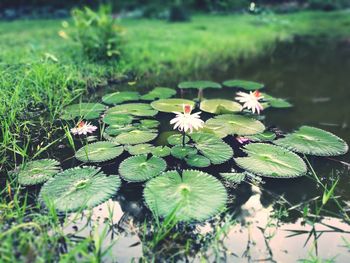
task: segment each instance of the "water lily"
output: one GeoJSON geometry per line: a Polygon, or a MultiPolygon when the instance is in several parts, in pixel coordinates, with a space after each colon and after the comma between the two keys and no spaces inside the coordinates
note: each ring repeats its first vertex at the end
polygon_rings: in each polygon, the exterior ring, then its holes
{"type": "Polygon", "coordinates": [[[80,121],[75,127],[70,130],[72,134],[77,135],[87,135],[89,133],[93,133],[96,129],[97,131],[97,127],[88,122],[80,121]]]}
{"type": "Polygon", "coordinates": [[[239,101],[241,103],[243,103],[241,110],[242,110],[245,108],[252,110],[253,113],[258,112],[256,113],[260,114],[260,111],[263,110],[263,105],[258,101],[264,98],[263,97],[259,91],[256,91],[248,93],[242,92],[237,92],[237,96],[235,99],[239,101]]]}
{"type": "Polygon", "coordinates": [[[240,144],[242,144],[250,142],[250,140],[248,138],[240,136],[237,136],[236,139],[240,144]]]}
{"type": "Polygon", "coordinates": [[[171,120],[169,124],[174,124],[174,129],[177,129],[182,132],[187,132],[188,130],[191,134],[194,130],[198,130],[198,129],[203,127],[204,121],[200,119],[200,113],[202,112],[196,112],[198,113],[191,114],[192,110],[192,106],[184,103],[183,108],[183,113],[178,112],[174,112],[177,116],[171,120]]]}

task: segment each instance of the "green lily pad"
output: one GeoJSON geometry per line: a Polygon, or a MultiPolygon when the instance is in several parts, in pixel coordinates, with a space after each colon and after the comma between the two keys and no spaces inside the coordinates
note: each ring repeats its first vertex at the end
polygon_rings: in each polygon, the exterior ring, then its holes
{"type": "Polygon", "coordinates": [[[146,100],[164,99],[170,98],[171,97],[176,94],[176,90],[170,88],[162,87],[156,87],[148,93],[142,96],[141,99],[146,100]]]}
{"type": "Polygon", "coordinates": [[[193,133],[192,132],[191,137],[195,144],[195,146],[199,151],[202,154],[210,160],[212,164],[220,164],[225,162],[229,160],[233,157],[233,152],[232,148],[221,139],[212,134],[197,132],[199,133],[193,133]]]}
{"type": "Polygon", "coordinates": [[[183,105],[186,104],[191,105],[193,108],[195,104],[193,101],[189,100],[176,98],[171,98],[173,99],[162,99],[155,101],[152,102],[151,105],[155,110],[163,112],[182,112],[183,110],[183,105]]]}
{"type": "Polygon", "coordinates": [[[165,217],[174,213],[178,220],[185,221],[203,221],[223,211],[226,205],[227,197],[227,193],[221,182],[214,177],[204,172],[193,170],[184,170],[181,177],[177,171],[172,171],[166,172],[150,180],[146,185],[144,192],[145,201],[150,209],[156,216],[165,217]]]}
{"type": "Polygon", "coordinates": [[[171,149],[167,146],[160,146],[153,148],[151,153],[155,156],[160,157],[165,157],[170,155],[171,151],[171,149]]]}
{"type": "Polygon", "coordinates": [[[97,119],[100,115],[105,109],[105,105],[98,103],[81,103],[77,104],[73,104],[68,106],[64,108],[63,114],[61,116],[62,119],[67,120],[73,120],[77,118],[88,120],[97,119]]]}
{"type": "Polygon", "coordinates": [[[124,132],[120,134],[115,137],[115,141],[121,144],[139,144],[148,142],[153,140],[158,136],[157,133],[150,131],[137,130],[139,129],[135,130],[133,130],[128,132],[124,132]]]}
{"type": "Polygon", "coordinates": [[[241,105],[238,103],[233,101],[222,99],[211,99],[209,100],[205,100],[201,102],[200,107],[201,110],[207,112],[215,114],[222,114],[241,111],[241,105]]]}
{"type": "Polygon", "coordinates": [[[206,89],[210,88],[219,89],[221,88],[221,85],[218,83],[210,81],[185,81],[187,82],[183,82],[179,83],[178,88],[183,89],[206,89]]]}
{"type": "Polygon", "coordinates": [[[177,145],[171,148],[171,155],[179,159],[183,159],[187,156],[193,155],[197,154],[197,152],[196,148],[195,148],[188,146],[177,145]]]}
{"type": "Polygon", "coordinates": [[[116,136],[122,133],[128,132],[136,129],[137,128],[132,125],[111,125],[105,129],[105,133],[111,136],[116,136]]]}
{"type": "Polygon", "coordinates": [[[26,186],[27,185],[34,185],[39,184],[45,182],[59,172],[60,168],[60,164],[58,161],[51,159],[43,159],[39,160],[31,161],[21,166],[20,167],[18,172],[17,173],[19,184],[26,186]]]}
{"type": "Polygon", "coordinates": [[[165,171],[167,166],[165,161],[161,158],[153,156],[147,159],[147,155],[139,155],[137,156],[133,156],[126,159],[120,164],[119,169],[119,173],[124,180],[131,182],[142,182],[150,179],[158,175],[162,172],[165,171]]]}
{"type": "Polygon", "coordinates": [[[243,136],[246,138],[250,140],[250,141],[257,142],[267,142],[272,141],[276,138],[276,134],[270,131],[264,131],[263,133],[255,134],[257,135],[243,136]]]}
{"type": "Polygon", "coordinates": [[[229,134],[233,135],[235,134],[243,136],[246,135],[252,135],[256,134],[261,133],[265,130],[265,126],[259,121],[255,119],[240,115],[232,114],[225,114],[223,115],[219,115],[213,118],[207,120],[205,124],[205,128],[220,132],[229,135],[229,134]]]}
{"type": "MultiPolygon", "coordinates": [[[[183,135],[181,134],[172,134],[174,135],[170,135],[167,139],[168,143],[171,145],[182,145],[183,141],[183,135]]],[[[185,136],[185,144],[189,142],[190,138],[186,135],[185,136]]]]}
{"type": "Polygon", "coordinates": [[[160,122],[156,120],[146,119],[142,119],[144,120],[140,120],[140,122],[139,127],[147,129],[151,129],[156,128],[160,125],[160,122]]]}
{"type": "Polygon", "coordinates": [[[115,175],[106,176],[99,168],[91,167],[76,167],[63,171],[47,181],[42,188],[39,195],[39,201],[46,203],[48,200],[50,204],[52,203],[57,210],[63,212],[72,212],[87,208],[93,208],[113,196],[117,192],[121,185],[121,181],[119,177],[115,175]]]}
{"type": "Polygon", "coordinates": [[[246,173],[242,173],[232,172],[230,173],[220,173],[221,176],[227,181],[233,183],[238,184],[242,182],[243,182],[246,177],[246,173]]]}
{"type": "Polygon", "coordinates": [[[327,131],[318,128],[307,126],[302,126],[296,131],[290,134],[286,135],[287,136],[273,142],[278,145],[299,153],[309,154],[319,156],[332,156],[345,154],[348,150],[348,146],[346,142],[337,136],[327,131]]]}
{"type": "Polygon", "coordinates": [[[269,144],[261,143],[253,143],[246,145],[242,150],[249,155],[246,157],[240,157],[233,159],[236,161],[237,165],[246,170],[255,174],[268,177],[283,178],[289,178],[303,176],[307,172],[307,168],[305,162],[297,155],[284,148],[277,146],[269,144]]]}
{"type": "MultiPolygon", "coordinates": [[[[266,101],[268,106],[275,108],[288,108],[293,106],[293,105],[284,99],[280,98],[276,98],[272,96],[265,93],[263,93],[264,100],[266,101]]],[[[265,106],[264,108],[266,108],[265,106]]]]}
{"type": "Polygon", "coordinates": [[[127,114],[135,116],[155,116],[158,112],[152,108],[149,104],[143,103],[126,103],[128,104],[117,105],[108,109],[106,112],[106,115],[111,114],[127,114]]]}
{"type": "Polygon", "coordinates": [[[191,155],[187,158],[185,159],[187,164],[190,166],[201,168],[210,166],[211,163],[209,158],[208,160],[208,158],[201,155],[195,154],[197,155],[191,155]]]}
{"type": "Polygon", "coordinates": [[[102,141],[98,142],[85,145],[76,152],[75,157],[79,160],[86,163],[91,162],[102,162],[114,159],[123,153],[124,149],[122,146],[118,146],[110,142],[105,141],[102,141]]]}
{"type": "Polygon", "coordinates": [[[138,144],[136,145],[127,145],[125,149],[130,153],[128,154],[135,155],[146,154],[151,153],[154,148],[155,147],[151,144],[138,144]]]}
{"type": "Polygon", "coordinates": [[[239,88],[251,91],[262,89],[264,86],[264,84],[259,83],[250,81],[240,80],[228,80],[223,82],[223,85],[230,88],[239,88]]]}
{"type": "Polygon", "coordinates": [[[132,122],[134,119],[134,117],[130,115],[126,114],[108,114],[104,116],[103,121],[105,124],[112,125],[126,125],[132,123],[132,122]]]}
{"type": "Polygon", "coordinates": [[[118,104],[129,101],[134,101],[139,100],[140,96],[141,95],[137,92],[129,91],[123,91],[119,92],[120,91],[112,93],[106,95],[102,97],[102,101],[107,104],[112,105],[118,104]]]}

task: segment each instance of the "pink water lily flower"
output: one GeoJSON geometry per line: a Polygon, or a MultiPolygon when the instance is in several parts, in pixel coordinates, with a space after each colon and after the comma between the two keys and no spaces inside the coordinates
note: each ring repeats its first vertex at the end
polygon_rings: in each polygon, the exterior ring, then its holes
{"type": "Polygon", "coordinates": [[[263,110],[263,105],[258,101],[264,98],[263,97],[260,92],[256,90],[256,91],[248,93],[242,92],[237,92],[237,96],[234,98],[237,100],[241,103],[243,103],[242,107],[241,105],[241,110],[245,109],[246,108],[254,113],[256,112],[260,115],[260,111],[263,110]]]}
{"type": "Polygon", "coordinates": [[[200,119],[200,113],[202,112],[197,112],[193,114],[191,114],[192,110],[192,106],[184,103],[183,108],[183,113],[177,112],[173,112],[177,115],[170,122],[170,124],[174,124],[174,129],[177,129],[182,132],[186,132],[188,131],[192,134],[193,130],[197,130],[203,127],[204,121],[200,119]]]}
{"type": "Polygon", "coordinates": [[[248,138],[240,136],[237,136],[236,139],[240,144],[242,144],[250,142],[250,140],[248,138]]]}
{"type": "Polygon", "coordinates": [[[70,130],[72,134],[77,135],[87,135],[88,133],[92,133],[97,130],[97,127],[88,122],[80,121],[75,127],[70,130]]]}

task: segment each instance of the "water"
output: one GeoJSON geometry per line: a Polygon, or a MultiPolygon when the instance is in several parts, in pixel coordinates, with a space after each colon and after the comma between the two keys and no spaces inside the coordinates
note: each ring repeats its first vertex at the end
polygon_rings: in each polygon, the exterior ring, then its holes
{"type": "MultiPolygon", "coordinates": [[[[311,259],[316,256],[325,259],[335,258],[335,262],[350,262],[350,254],[344,240],[350,241],[350,226],[342,221],[334,202],[325,207],[330,212],[323,212],[324,218],[316,223],[314,229],[303,220],[303,210],[307,203],[314,212],[313,200],[322,194],[322,190],[308,176],[296,179],[264,179],[258,188],[254,183],[244,183],[236,187],[228,187],[230,197],[227,215],[232,215],[238,223],[231,227],[224,241],[218,245],[221,252],[226,246],[226,253],[221,253],[219,259],[213,245],[204,251],[210,261],[245,262],[261,261],[268,262],[294,262],[298,259],[311,259]],[[295,209],[287,210],[293,206],[299,206],[295,209]],[[308,239],[311,229],[313,234],[308,239]]],[[[188,80],[207,79],[219,82],[234,78],[258,81],[266,84],[266,92],[277,97],[287,98],[294,106],[290,109],[266,110],[265,124],[269,127],[276,127],[284,131],[291,131],[305,124],[328,130],[350,142],[350,119],[348,98],[350,91],[348,76],[350,69],[350,44],[347,40],[309,39],[295,37],[294,42],[277,44],[274,50],[263,56],[231,65],[223,65],[224,71],[220,68],[209,72],[198,72],[188,80]]],[[[100,234],[105,226],[104,219],[113,211],[112,219],[113,225],[104,242],[105,247],[114,242],[111,258],[106,261],[128,262],[133,258],[140,258],[142,254],[142,238],[140,226],[149,213],[143,204],[142,194],[143,188],[141,184],[124,183],[116,198],[95,208],[90,215],[72,215],[75,219],[73,223],[65,226],[65,232],[80,236],[89,235],[92,230],[91,226],[97,222],[97,228],[100,234]]],[[[342,202],[350,202],[350,177],[349,167],[337,161],[350,162],[349,154],[332,160],[328,158],[309,158],[322,182],[329,182],[340,177],[336,192],[342,202]]],[[[215,226],[227,223],[227,216],[199,224],[184,232],[182,242],[187,238],[194,240],[200,236],[212,237],[215,226]]],[[[234,93],[232,89],[206,90],[204,96],[208,98],[234,98],[234,93]]],[[[73,154],[64,148],[56,157],[62,160],[64,169],[79,164],[73,159],[66,159],[73,154]]],[[[118,162],[128,156],[125,152],[117,161],[109,162],[103,165],[103,170],[109,173],[117,173],[118,162]]],[[[115,90],[130,89],[142,91],[151,88],[142,84],[130,88],[122,85],[113,86],[96,96],[115,90]]],[[[204,170],[216,176],[219,172],[230,171],[234,163],[212,167],[204,170]]],[[[168,132],[172,128],[168,125],[169,115],[159,114],[162,120],[161,133],[168,132]]],[[[194,247],[189,259],[199,261],[198,251],[205,246],[201,238],[200,243],[194,247]]],[[[166,249],[157,259],[164,260],[170,257],[169,248],[176,244],[165,244],[166,249]]],[[[158,84],[174,87],[178,80],[165,81],[158,84]]],[[[195,92],[188,92],[183,95],[188,99],[196,96],[195,92]]],[[[161,135],[157,143],[162,144],[165,138],[161,135]]],[[[178,255],[177,260],[186,261],[186,259],[178,255]]],[[[169,167],[174,164],[170,160],[169,167]]]]}

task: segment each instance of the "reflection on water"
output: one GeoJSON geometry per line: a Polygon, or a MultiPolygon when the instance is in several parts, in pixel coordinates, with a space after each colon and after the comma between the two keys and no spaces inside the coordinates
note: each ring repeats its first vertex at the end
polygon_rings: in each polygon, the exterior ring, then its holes
{"type": "MultiPolygon", "coordinates": [[[[315,209],[315,202],[323,192],[309,176],[290,180],[276,179],[263,179],[261,183],[251,180],[238,186],[229,187],[228,215],[231,220],[226,235],[222,236],[223,242],[206,247],[203,240],[215,240],[216,225],[221,224],[224,219],[218,218],[192,227],[186,232],[182,232],[183,238],[201,237],[199,243],[189,259],[199,262],[203,254],[210,261],[245,262],[294,262],[298,259],[312,259],[316,257],[324,259],[333,259],[337,262],[350,262],[349,246],[345,242],[350,242],[349,225],[343,222],[338,209],[333,202],[327,204],[323,219],[316,221],[313,228],[304,218],[307,213],[311,219],[315,209]],[[225,254],[218,257],[218,251],[225,254]]],[[[288,131],[296,128],[303,124],[315,126],[331,131],[349,142],[350,106],[348,99],[350,92],[348,77],[350,70],[350,46],[343,43],[322,39],[295,39],[294,43],[279,43],[271,54],[249,61],[245,61],[224,72],[216,70],[195,76],[195,79],[208,79],[218,81],[235,78],[259,81],[266,84],[268,93],[277,97],[287,98],[294,104],[294,108],[274,111],[269,109],[265,113],[267,126],[272,126],[288,131]]],[[[142,184],[124,184],[117,197],[94,209],[90,215],[72,215],[72,221],[65,228],[66,233],[73,233],[78,236],[86,236],[96,231],[102,235],[106,228],[105,248],[115,241],[106,261],[130,262],[132,258],[140,258],[142,254],[142,224],[149,213],[144,206],[142,198],[142,184]]],[[[328,183],[340,178],[335,194],[340,197],[339,201],[344,205],[350,201],[350,177],[349,166],[338,161],[349,162],[350,154],[334,159],[327,158],[310,158],[310,162],[323,182],[328,183]]],[[[234,94],[233,89],[205,90],[205,97],[233,98],[234,94]]],[[[162,120],[161,135],[157,140],[157,144],[164,144],[166,135],[171,129],[168,124],[169,115],[159,114],[162,120]]],[[[219,172],[228,171],[235,165],[231,163],[208,168],[203,170],[216,176],[219,172]]],[[[109,175],[117,170],[116,160],[105,164],[103,168],[109,175]]],[[[189,92],[183,96],[192,98],[197,94],[189,92]]],[[[163,85],[174,86],[177,81],[173,83],[159,83],[163,85]]],[[[232,139],[228,142],[239,152],[232,139]]],[[[123,89],[123,86],[115,86],[110,90],[123,89]]],[[[186,262],[185,258],[178,255],[177,259],[186,262]]],[[[169,255],[163,254],[165,260],[169,255]]],[[[169,161],[170,169],[173,164],[169,161]]]]}

